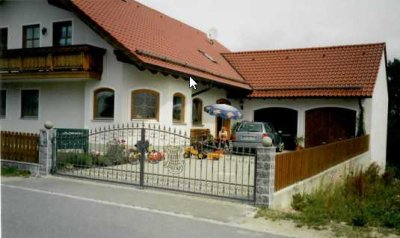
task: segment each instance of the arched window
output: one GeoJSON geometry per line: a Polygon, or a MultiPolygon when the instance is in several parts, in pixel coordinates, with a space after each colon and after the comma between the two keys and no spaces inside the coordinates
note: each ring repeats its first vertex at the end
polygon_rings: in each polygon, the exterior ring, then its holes
{"type": "Polygon", "coordinates": [[[176,123],[184,123],[185,105],[185,97],[183,94],[179,93],[175,93],[173,96],[173,122],[176,123]]]}
{"type": "Polygon", "coordinates": [[[195,98],[192,103],[192,124],[195,125],[202,125],[202,118],[203,104],[201,99],[195,98]]]}
{"type": "Polygon", "coordinates": [[[131,119],[154,119],[158,120],[159,114],[159,93],[151,90],[147,90],[141,89],[143,90],[136,90],[132,92],[131,103],[131,119]]]}
{"type": "Polygon", "coordinates": [[[114,117],[114,90],[107,88],[99,88],[101,89],[97,89],[94,93],[94,103],[93,118],[96,119],[113,119],[114,117]]]}

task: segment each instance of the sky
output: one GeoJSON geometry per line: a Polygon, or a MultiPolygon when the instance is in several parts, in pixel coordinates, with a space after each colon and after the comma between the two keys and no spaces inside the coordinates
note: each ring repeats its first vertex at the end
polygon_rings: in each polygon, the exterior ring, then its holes
{"type": "Polygon", "coordinates": [[[400,0],[257,0],[138,0],[142,3],[159,11],[205,32],[213,28],[217,28],[217,40],[231,50],[236,51],[283,49],[368,43],[386,42],[387,46],[388,61],[395,57],[400,59],[400,0]]]}

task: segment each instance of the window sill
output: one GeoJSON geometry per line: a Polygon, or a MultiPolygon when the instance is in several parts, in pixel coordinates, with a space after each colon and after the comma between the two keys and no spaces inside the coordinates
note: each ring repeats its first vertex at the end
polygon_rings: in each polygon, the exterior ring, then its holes
{"type": "Polygon", "coordinates": [[[180,122],[173,122],[173,125],[180,126],[186,126],[187,124],[188,123],[180,122]]]}
{"type": "Polygon", "coordinates": [[[103,123],[108,122],[112,122],[115,120],[113,118],[107,119],[106,118],[102,119],[98,118],[100,119],[93,119],[90,121],[95,122],[105,122],[103,123]]]}
{"type": "Polygon", "coordinates": [[[158,119],[131,119],[132,122],[148,122],[146,123],[150,122],[154,122],[158,123],[159,122],[158,119]]]}
{"type": "Polygon", "coordinates": [[[20,117],[20,120],[37,120],[40,118],[36,117],[20,117]]]}
{"type": "Polygon", "coordinates": [[[202,124],[192,124],[192,127],[203,127],[206,125],[202,124]]]}

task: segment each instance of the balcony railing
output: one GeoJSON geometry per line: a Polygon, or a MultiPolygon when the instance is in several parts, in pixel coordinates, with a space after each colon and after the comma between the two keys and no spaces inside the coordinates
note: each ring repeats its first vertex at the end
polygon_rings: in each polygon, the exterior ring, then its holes
{"type": "Polygon", "coordinates": [[[105,53],[105,49],[100,48],[88,45],[72,45],[74,46],[51,47],[47,47],[23,49],[17,49],[3,50],[0,54],[0,78],[4,80],[19,79],[47,79],[51,78],[92,79],[101,79],[101,76],[103,68],[103,57],[105,53]]]}

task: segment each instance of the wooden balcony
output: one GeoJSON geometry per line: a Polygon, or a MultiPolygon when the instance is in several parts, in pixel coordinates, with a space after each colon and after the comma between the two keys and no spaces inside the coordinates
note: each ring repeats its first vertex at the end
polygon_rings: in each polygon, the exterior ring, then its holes
{"type": "Polygon", "coordinates": [[[28,80],[37,79],[54,79],[56,80],[60,78],[67,79],[81,79],[85,80],[92,79],[100,80],[103,68],[103,57],[105,53],[105,49],[100,48],[88,45],[72,45],[74,46],[51,47],[47,47],[23,49],[11,49],[0,52],[0,80],[15,80],[24,79],[28,80]]]}

